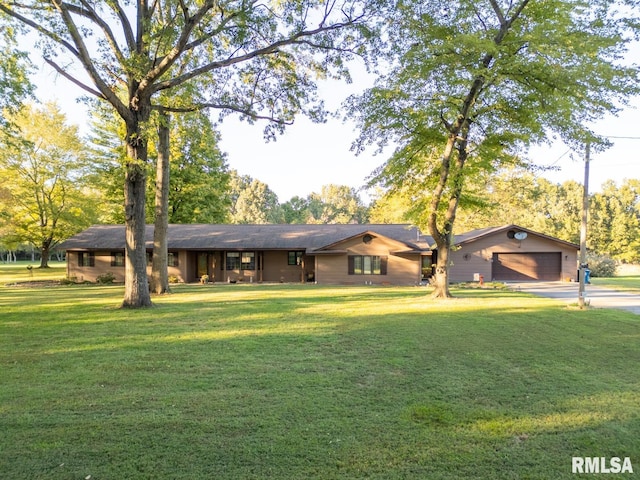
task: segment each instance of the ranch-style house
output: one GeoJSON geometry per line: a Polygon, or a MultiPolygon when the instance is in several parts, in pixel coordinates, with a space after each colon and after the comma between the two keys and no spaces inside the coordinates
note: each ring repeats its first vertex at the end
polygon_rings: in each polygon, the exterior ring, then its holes
{"type": "MultiPolygon", "coordinates": [[[[173,224],[168,228],[169,275],[183,282],[211,281],[220,282],[314,282],[320,284],[366,284],[415,285],[429,279],[437,254],[433,239],[412,226],[399,224],[295,225],[255,225],[173,224]]],[[[531,280],[576,281],[577,245],[514,225],[470,231],[455,237],[450,274],[451,282],[462,282],[478,280],[521,281],[531,280]]],[[[123,225],[95,225],[67,240],[59,247],[67,252],[67,275],[79,281],[96,281],[97,276],[111,272],[117,281],[124,281],[125,234],[123,225]]],[[[153,226],[147,226],[146,236],[149,259],[152,251],[153,226]]]]}

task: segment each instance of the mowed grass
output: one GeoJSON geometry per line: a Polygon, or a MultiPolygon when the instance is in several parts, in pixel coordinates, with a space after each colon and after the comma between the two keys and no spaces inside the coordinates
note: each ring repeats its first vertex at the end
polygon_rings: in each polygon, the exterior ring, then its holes
{"type": "Polygon", "coordinates": [[[591,279],[591,283],[596,286],[611,288],[617,290],[640,294],[640,275],[629,275],[627,276],[621,276],[602,278],[595,278],[591,279]]]}
{"type": "Polygon", "coordinates": [[[457,290],[453,301],[430,301],[424,288],[368,287],[326,287],[307,285],[196,285],[176,287],[172,295],[154,298],[154,309],[119,310],[123,287],[74,286],[50,288],[0,287],[0,478],[101,479],[570,479],[572,456],[631,457],[636,475],[640,466],[640,317],[620,310],[572,310],[557,302],[500,290],[457,290]]]}
{"type": "Polygon", "coordinates": [[[11,284],[29,282],[41,282],[58,281],[66,277],[66,262],[51,261],[49,264],[50,268],[43,269],[39,268],[39,261],[34,262],[21,261],[13,263],[0,263],[0,286],[11,284]]]}
{"type": "Polygon", "coordinates": [[[591,279],[592,284],[613,289],[640,294],[640,265],[626,264],[618,265],[616,277],[607,277],[603,278],[595,277],[591,279]]]}

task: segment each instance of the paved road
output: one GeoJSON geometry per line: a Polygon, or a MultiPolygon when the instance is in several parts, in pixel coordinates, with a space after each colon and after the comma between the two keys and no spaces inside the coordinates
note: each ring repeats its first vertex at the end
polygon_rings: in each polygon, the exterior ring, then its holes
{"type": "MultiPolygon", "coordinates": [[[[585,299],[592,308],[614,308],[627,310],[640,315],[640,295],[610,289],[591,285],[586,285],[585,292],[585,299]]],[[[567,303],[578,303],[578,293],[579,283],[555,282],[524,282],[522,283],[510,283],[509,287],[544,297],[553,298],[565,301],[567,303]]]]}

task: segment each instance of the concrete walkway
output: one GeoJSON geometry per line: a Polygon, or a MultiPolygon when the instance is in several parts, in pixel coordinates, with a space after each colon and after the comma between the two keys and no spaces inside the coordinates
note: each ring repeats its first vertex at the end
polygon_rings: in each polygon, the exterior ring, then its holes
{"type": "MultiPolygon", "coordinates": [[[[591,285],[586,285],[585,292],[585,302],[593,308],[613,308],[626,310],[640,315],[640,295],[630,293],[591,285]]],[[[578,295],[579,285],[577,282],[573,283],[561,282],[524,282],[520,283],[508,283],[510,288],[545,297],[558,299],[570,303],[578,304],[578,295]]]]}

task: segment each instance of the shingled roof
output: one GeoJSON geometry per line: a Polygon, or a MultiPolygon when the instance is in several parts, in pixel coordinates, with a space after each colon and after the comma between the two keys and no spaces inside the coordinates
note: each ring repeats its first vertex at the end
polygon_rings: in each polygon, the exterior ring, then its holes
{"type": "MultiPolygon", "coordinates": [[[[422,235],[417,228],[406,224],[349,224],[257,225],[197,224],[170,224],[167,233],[168,248],[174,250],[305,250],[309,252],[367,232],[371,232],[406,244],[408,249],[428,251],[431,239],[422,235]]],[[[125,249],[125,229],[123,225],[94,225],[62,243],[58,248],[65,250],[98,250],[125,249]]],[[[146,247],[152,248],[154,226],[146,225],[146,247]]]]}
{"type": "Polygon", "coordinates": [[[454,241],[454,245],[458,246],[470,243],[486,236],[508,231],[511,230],[520,231],[556,242],[571,247],[580,248],[577,244],[563,240],[514,224],[505,225],[496,227],[491,227],[473,230],[459,235],[455,235],[454,241]]]}

